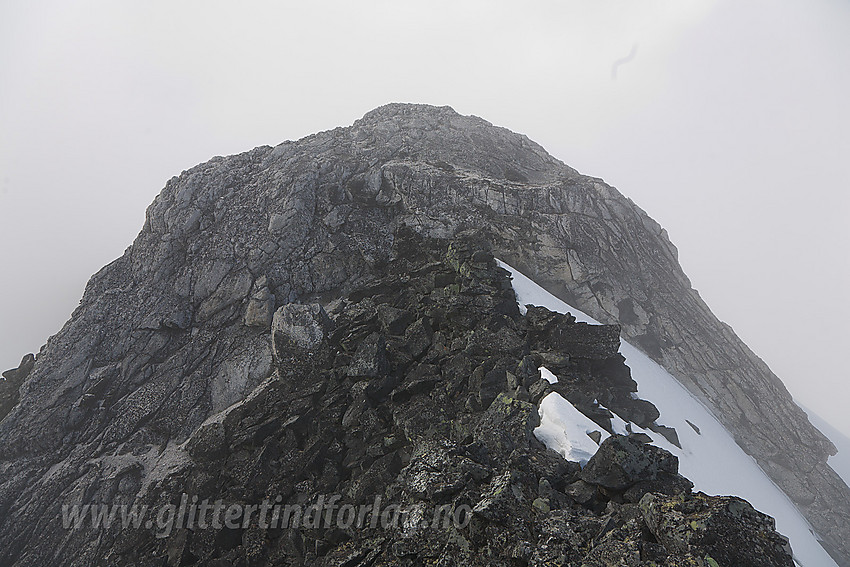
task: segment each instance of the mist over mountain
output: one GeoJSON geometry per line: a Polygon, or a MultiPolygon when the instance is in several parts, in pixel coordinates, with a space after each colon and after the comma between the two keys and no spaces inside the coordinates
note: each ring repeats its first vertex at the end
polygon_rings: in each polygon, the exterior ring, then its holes
{"type": "Polygon", "coordinates": [[[554,558],[591,562],[610,554],[644,563],[685,560],[784,565],[792,561],[770,521],[743,504],[690,492],[693,484],[679,474],[677,457],[658,444],[681,448],[683,433],[667,425],[651,399],[645,400],[618,353],[622,339],[660,366],[705,407],[806,518],[837,564],[850,565],[850,490],[826,462],[836,449],[795,404],[780,380],[702,301],[683,272],[666,231],[630,200],[600,180],[579,174],[526,137],[445,107],[389,104],[345,127],[203,163],[170,180],[148,209],[144,227],[128,251],[94,275],[67,325],[0,384],[0,538],[4,565],[135,564],[161,559],[178,566],[239,559],[250,564],[389,564],[459,554],[459,564],[541,564],[554,558]],[[376,495],[411,503],[470,505],[472,523],[447,532],[377,534],[342,530],[183,530],[163,539],[148,531],[69,531],[60,525],[62,504],[175,502],[186,492],[250,503],[267,496],[339,493],[359,504],[376,495]],[[589,459],[579,464],[534,436],[552,391],[599,427],[589,459]],[[521,313],[507,276],[495,259],[512,266],[555,297],[604,324],[593,327],[544,309],[521,313]],[[684,517],[702,527],[682,539],[671,536],[684,517]],[[617,443],[642,466],[619,462],[617,443]],[[591,537],[574,537],[565,526],[582,526],[591,537]],[[543,367],[558,377],[554,383],[544,378],[543,367]]]}

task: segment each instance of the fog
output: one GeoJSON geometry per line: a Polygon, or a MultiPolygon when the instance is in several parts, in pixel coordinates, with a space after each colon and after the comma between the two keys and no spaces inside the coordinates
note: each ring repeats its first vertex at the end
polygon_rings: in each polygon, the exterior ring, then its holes
{"type": "Polygon", "coordinates": [[[556,2],[288,2],[0,2],[0,292],[0,367],[9,368],[59,330],[77,304],[89,276],[124,251],[142,227],[145,209],[169,178],[201,161],[351,123],[373,107],[392,101],[443,104],[528,135],[565,163],[614,185],[668,229],[687,274],[704,299],[782,379],[795,397],[848,435],[850,415],[845,409],[850,389],[844,358],[850,270],[846,224],[850,210],[850,109],[850,4],[837,0],[788,1],[585,0],[556,2]]]}

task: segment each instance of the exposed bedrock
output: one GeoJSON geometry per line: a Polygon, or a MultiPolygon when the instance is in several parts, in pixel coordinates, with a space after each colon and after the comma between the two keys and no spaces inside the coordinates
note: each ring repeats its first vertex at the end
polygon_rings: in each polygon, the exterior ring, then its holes
{"type": "MultiPolygon", "coordinates": [[[[478,227],[495,256],[511,264],[557,296],[605,323],[621,325],[623,337],[657,360],[709,407],[743,447],[799,506],[840,563],[850,566],[850,490],[825,463],[835,447],[811,425],[774,374],[704,303],[683,272],[665,231],[636,205],[599,179],[578,174],[526,137],[444,107],[392,104],[373,110],[353,125],[229,157],[216,157],[171,179],[148,209],[145,226],[126,253],[93,276],[70,320],[44,347],[18,388],[19,399],[0,422],[0,532],[16,534],[23,546],[38,530],[19,534],[12,526],[38,527],[48,503],[79,478],[97,474],[141,479],[211,417],[243,399],[275,371],[271,351],[288,345],[269,340],[269,325],[295,325],[278,310],[290,303],[325,305],[353,290],[366,290],[389,260],[416,252],[393,247],[394,233],[402,225],[429,237],[447,237],[478,227]]],[[[385,310],[379,317],[398,327],[405,326],[418,350],[431,348],[432,332],[427,321],[406,321],[406,315],[385,310]]],[[[354,366],[357,372],[381,372],[380,338],[370,339],[354,366]]],[[[316,337],[307,322],[294,334],[279,334],[293,344],[316,337]]]]}

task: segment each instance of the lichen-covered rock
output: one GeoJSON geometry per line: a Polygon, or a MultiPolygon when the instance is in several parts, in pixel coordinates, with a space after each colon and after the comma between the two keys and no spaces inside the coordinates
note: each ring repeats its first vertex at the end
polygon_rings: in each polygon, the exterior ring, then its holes
{"type": "Polygon", "coordinates": [[[348,374],[350,377],[373,378],[386,375],[389,368],[389,365],[386,354],[386,348],[384,338],[378,333],[372,333],[362,340],[358,347],[348,368],[348,374]]]}
{"type": "Polygon", "coordinates": [[[514,522],[521,513],[528,509],[530,503],[524,497],[522,490],[515,483],[515,474],[511,471],[505,471],[494,478],[490,485],[484,492],[480,501],[476,503],[472,510],[473,513],[491,522],[514,522]]]}
{"type": "Polygon", "coordinates": [[[678,458],[665,450],[627,436],[613,434],[604,441],[582,471],[581,476],[585,482],[615,491],[624,491],[641,481],[654,480],[663,475],[674,475],[678,473],[678,458]]]}
{"type": "Polygon", "coordinates": [[[673,497],[649,493],[640,500],[641,513],[648,528],[670,554],[689,554],[706,558],[708,565],[744,565],[758,567],[794,565],[788,540],[775,532],[775,524],[773,519],[753,509],[751,505],[740,498],[709,496],[699,493],[673,497]]]}
{"type": "Polygon", "coordinates": [[[509,393],[503,392],[498,394],[494,400],[482,414],[477,426],[473,431],[473,436],[482,446],[486,448],[489,456],[496,463],[505,461],[516,449],[526,446],[533,438],[533,429],[539,425],[539,416],[536,407],[530,403],[513,398],[509,393]]]}

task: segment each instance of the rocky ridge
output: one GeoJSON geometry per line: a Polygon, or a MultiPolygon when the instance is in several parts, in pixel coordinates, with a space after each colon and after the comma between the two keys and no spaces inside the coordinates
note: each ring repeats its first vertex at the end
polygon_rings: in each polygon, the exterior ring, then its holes
{"type": "Polygon", "coordinates": [[[71,321],[41,350],[30,369],[15,373],[21,386],[4,385],[0,409],[0,537],[6,542],[44,524],[49,503],[84,480],[74,471],[121,462],[127,452],[147,455],[140,466],[146,479],[160,450],[185,442],[208,418],[245,399],[272,371],[272,346],[264,335],[273,323],[271,315],[284,305],[341,296],[368,285],[391,259],[395,232],[402,223],[425,237],[447,238],[469,228],[480,228],[496,255],[530,276],[554,294],[603,322],[621,325],[623,335],[661,363],[707,404],[741,444],[804,512],[841,564],[850,564],[845,534],[850,532],[850,493],[825,462],[834,447],[810,424],[774,375],[703,303],[682,272],[666,233],[639,208],[600,180],[577,174],[525,137],[445,108],[388,104],[350,126],[234,156],[215,158],[170,180],[149,209],[144,229],[124,255],[93,276],[71,321]]]}
{"type": "Polygon", "coordinates": [[[543,446],[532,433],[539,421],[536,403],[555,389],[611,434],[611,415],[597,400],[641,426],[652,426],[657,413],[651,403],[633,397],[636,387],[619,352],[618,328],[577,323],[574,318],[538,308],[519,313],[507,272],[498,267],[485,241],[473,233],[448,241],[427,240],[403,226],[394,234],[394,258],[378,270],[379,277],[341,297],[286,304],[275,311],[270,326],[255,330],[270,346],[270,373],[246,398],[209,417],[182,444],[165,447],[152,464],[147,455],[126,445],[121,458],[85,464],[59,498],[64,503],[126,502],[156,508],[180,502],[182,493],[241,505],[278,499],[310,508],[334,497],[338,509],[391,501],[409,512],[400,523],[352,526],[335,516],[330,523],[313,525],[305,518],[280,528],[263,525],[259,519],[229,527],[179,527],[162,538],[156,529],[55,530],[49,522],[34,541],[20,538],[0,556],[5,565],[105,565],[468,565],[783,566],[793,565],[787,540],[775,532],[773,521],[740,499],[691,493],[692,484],[678,474],[677,458],[638,435],[608,437],[583,469],[543,446]],[[554,385],[542,378],[539,368],[545,362],[560,378],[554,385]],[[451,522],[439,513],[443,509],[453,511],[451,522]]]}

